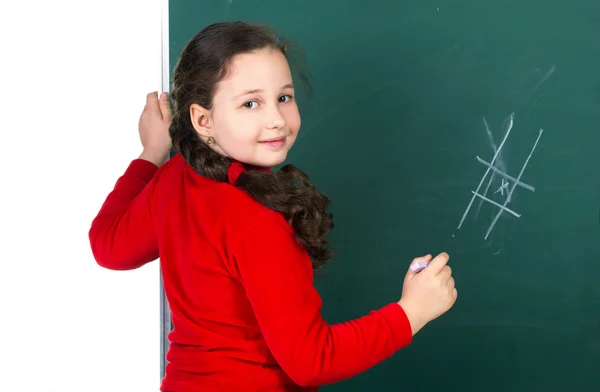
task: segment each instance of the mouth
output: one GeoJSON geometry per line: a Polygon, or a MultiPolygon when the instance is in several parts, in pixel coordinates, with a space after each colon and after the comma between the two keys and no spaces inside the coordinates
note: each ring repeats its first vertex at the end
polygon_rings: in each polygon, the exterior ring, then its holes
{"type": "Polygon", "coordinates": [[[281,137],[275,138],[262,141],[259,141],[260,144],[271,147],[280,147],[284,145],[286,140],[286,139],[285,135],[281,137]]]}

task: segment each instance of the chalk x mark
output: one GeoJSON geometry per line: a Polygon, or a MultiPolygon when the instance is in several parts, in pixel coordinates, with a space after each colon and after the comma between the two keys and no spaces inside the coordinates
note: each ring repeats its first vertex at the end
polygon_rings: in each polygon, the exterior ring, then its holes
{"type": "Polygon", "coordinates": [[[504,192],[505,188],[507,191],[508,189],[509,184],[503,177],[501,181],[502,181],[501,186],[493,193],[495,194],[499,192],[500,192],[501,195],[504,196],[504,192]]]}

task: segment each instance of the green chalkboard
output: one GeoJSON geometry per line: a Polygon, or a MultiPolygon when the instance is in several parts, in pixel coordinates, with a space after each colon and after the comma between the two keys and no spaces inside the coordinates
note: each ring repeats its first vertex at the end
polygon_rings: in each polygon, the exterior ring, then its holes
{"type": "Polygon", "coordinates": [[[300,137],[288,160],[308,172],[314,182],[331,197],[336,226],[330,239],[338,254],[330,265],[320,272],[316,282],[324,302],[324,315],[330,323],[351,319],[399,298],[406,266],[415,255],[448,251],[460,295],[454,309],[419,332],[411,346],[355,378],[322,388],[326,391],[396,391],[495,392],[600,390],[600,8],[598,0],[448,0],[444,1],[338,0],[227,0],[213,1],[171,0],[169,8],[169,56],[173,67],[186,41],[211,22],[240,20],[270,24],[303,49],[313,85],[313,97],[300,103],[303,122],[300,137]]]}

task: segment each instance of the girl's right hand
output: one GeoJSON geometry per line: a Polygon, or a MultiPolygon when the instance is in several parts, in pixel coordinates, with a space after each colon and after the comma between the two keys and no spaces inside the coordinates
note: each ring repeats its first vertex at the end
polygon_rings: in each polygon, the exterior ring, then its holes
{"type": "Polygon", "coordinates": [[[454,280],[451,274],[451,269],[447,264],[449,257],[445,252],[440,254],[431,260],[431,255],[415,258],[411,264],[421,261],[430,261],[429,265],[421,271],[416,273],[409,269],[405,277],[402,292],[402,297],[398,303],[403,309],[409,320],[414,335],[429,322],[440,316],[449,310],[454,304],[457,298],[457,293],[454,280]]]}

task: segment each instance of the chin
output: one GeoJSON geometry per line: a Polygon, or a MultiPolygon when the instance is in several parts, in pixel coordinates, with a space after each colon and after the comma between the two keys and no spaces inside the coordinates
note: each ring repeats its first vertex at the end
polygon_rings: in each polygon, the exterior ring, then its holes
{"type": "Polygon", "coordinates": [[[261,159],[256,163],[258,166],[267,167],[272,167],[277,166],[281,164],[286,161],[287,155],[287,150],[285,153],[275,154],[274,155],[269,157],[265,157],[265,159],[261,159]]]}
{"type": "Polygon", "coordinates": [[[273,160],[267,164],[262,166],[268,167],[272,167],[280,165],[284,163],[287,157],[288,156],[285,156],[279,159],[273,160]]]}

